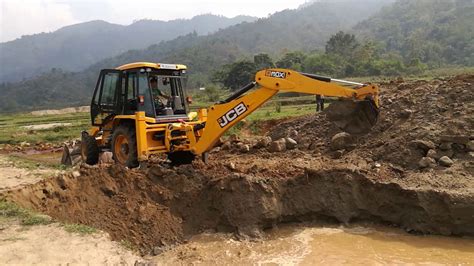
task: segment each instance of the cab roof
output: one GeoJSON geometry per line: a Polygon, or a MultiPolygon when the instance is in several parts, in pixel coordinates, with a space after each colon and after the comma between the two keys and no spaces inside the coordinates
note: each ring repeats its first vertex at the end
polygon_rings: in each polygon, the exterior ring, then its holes
{"type": "Polygon", "coordinates": [[[179,64],[165,64],[161,63],[141,62],[133,62],[135,63],[131,63],[120,66],[115,69],[120,70],[127,70],[146,67],[147,68],[161,69],[172,70],[186,70],[187,66],[179,64]]]}

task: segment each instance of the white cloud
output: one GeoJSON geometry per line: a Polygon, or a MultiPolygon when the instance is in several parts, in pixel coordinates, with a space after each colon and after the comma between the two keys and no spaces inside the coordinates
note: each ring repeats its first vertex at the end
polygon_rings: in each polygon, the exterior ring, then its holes
{"type": "Polygon", "coordinates": [[[73,18],[70,8],[67,4],[59,3],[52,0],[43,0],[39,1],[27,0],[22,1],[14,0],[1,0],[0,33],[0,41],[2,42],[12,40],[21,36],[22,35],[32,34],[42,32],[47,32],[55,30],[61,27],[79,22],[73,18]]]}
{"type": "Polygon", "coordinates": [[[0,37],[1,42],[11,40],[29,34],[52,31],[64,26],[76,23],[99,19],[113,23],[128,24],[140,19],[150,19],[169,20],[179,18],[190,18],[196,15],[208,13],[230,17],[241,15],[247,15],[263,17],[275,12],[290,8],[296,8],[306,0],[187,0],[172,1],[166,0],[143,0],[137,1],[125,0],[1,0],[0,37]]]}

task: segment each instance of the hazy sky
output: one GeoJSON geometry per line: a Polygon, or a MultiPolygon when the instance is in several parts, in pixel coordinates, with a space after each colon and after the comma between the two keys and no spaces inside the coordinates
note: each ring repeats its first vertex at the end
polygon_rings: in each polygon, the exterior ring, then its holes
{"type": "Polygon", "coordinates": [[[231,17],[242,14],[260,17],[265,17],[272,13],[289,8],[294,9],[308,0],[196,0],[182,0],[178,1],[168,0],[43,0],[0,0],[1,4],[0,25],[0,42],[12,40],[24,35],[42,32],[50,32],[67,25],[98,19],[120,24],[129,24],[138,19],[150,19],[169,20],[179,18],[189,18],[200,14],[209,13],[231,17]]]}

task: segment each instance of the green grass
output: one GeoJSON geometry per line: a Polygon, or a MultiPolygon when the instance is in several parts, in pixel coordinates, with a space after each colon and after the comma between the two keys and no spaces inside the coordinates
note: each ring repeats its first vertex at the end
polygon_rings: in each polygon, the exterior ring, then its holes
{"type": "Polygon", "coordinates": [[[64,224],[64,229],[68,232],[73,233],[77,233],[81,235],[84,235],[93,234],[97,232],[97,229],[86,225],[80,224],[64,224]]]}
{"type": "Polygon", "coordinates": [[[0,200],[0,217],[4,219],[16,219],[20,220],[21,224],[26,226],[39,225],[46,225],[52,223],[52,219],[48,216],[36,213],[30,210],[21,207],[11,202],[4,200],[0,200]]]}
{"type": "Polygon", "coordinates": [[[8,161],[12,162],[15,168],[21,168],[29,170],[35,170],[40,168],[41,166],[41,164],[37,162],[30,160],[17,156],[14,155],[10,155],[6,158],[8,158],[8,161]]]}
{"type": "Polygon", "coordinates": [[[88,113],[80,113],[57,115],[36,116],[22,113],[24,114],[18,114],[0,115],[0,144],[18,144],[25,142],[32,144],[41,143],[60,143],[70,139],[80,138],[80,131],[90,129],[90,117],[88,113]],[[31,130],[23,128],[21,126],[44,124],[48,124],[50,123],[71,123],[71,126],[65,126],[44,130],[31,130]]]}

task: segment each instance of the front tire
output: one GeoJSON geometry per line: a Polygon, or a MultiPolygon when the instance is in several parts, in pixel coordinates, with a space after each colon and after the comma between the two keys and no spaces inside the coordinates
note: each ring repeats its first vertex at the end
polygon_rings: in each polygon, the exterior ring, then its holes
{"type": "Polygon", "coordinates": [[[82,135],[81,144],[81,155],[82,161],[89,165],[95,165],[98,163],[100,150],[97,144],[95,137],[91,136],[86,133],[82,135]]]}
{"type": "Polygon", "coordinates": [[[136,135],[134,129],[124,126],[120,126],[115,129],[112,135],[112,148],[113,158],[116,163],[132,168],[138,167],[139,165],[137,157],[137,150],[136,135]]]}

